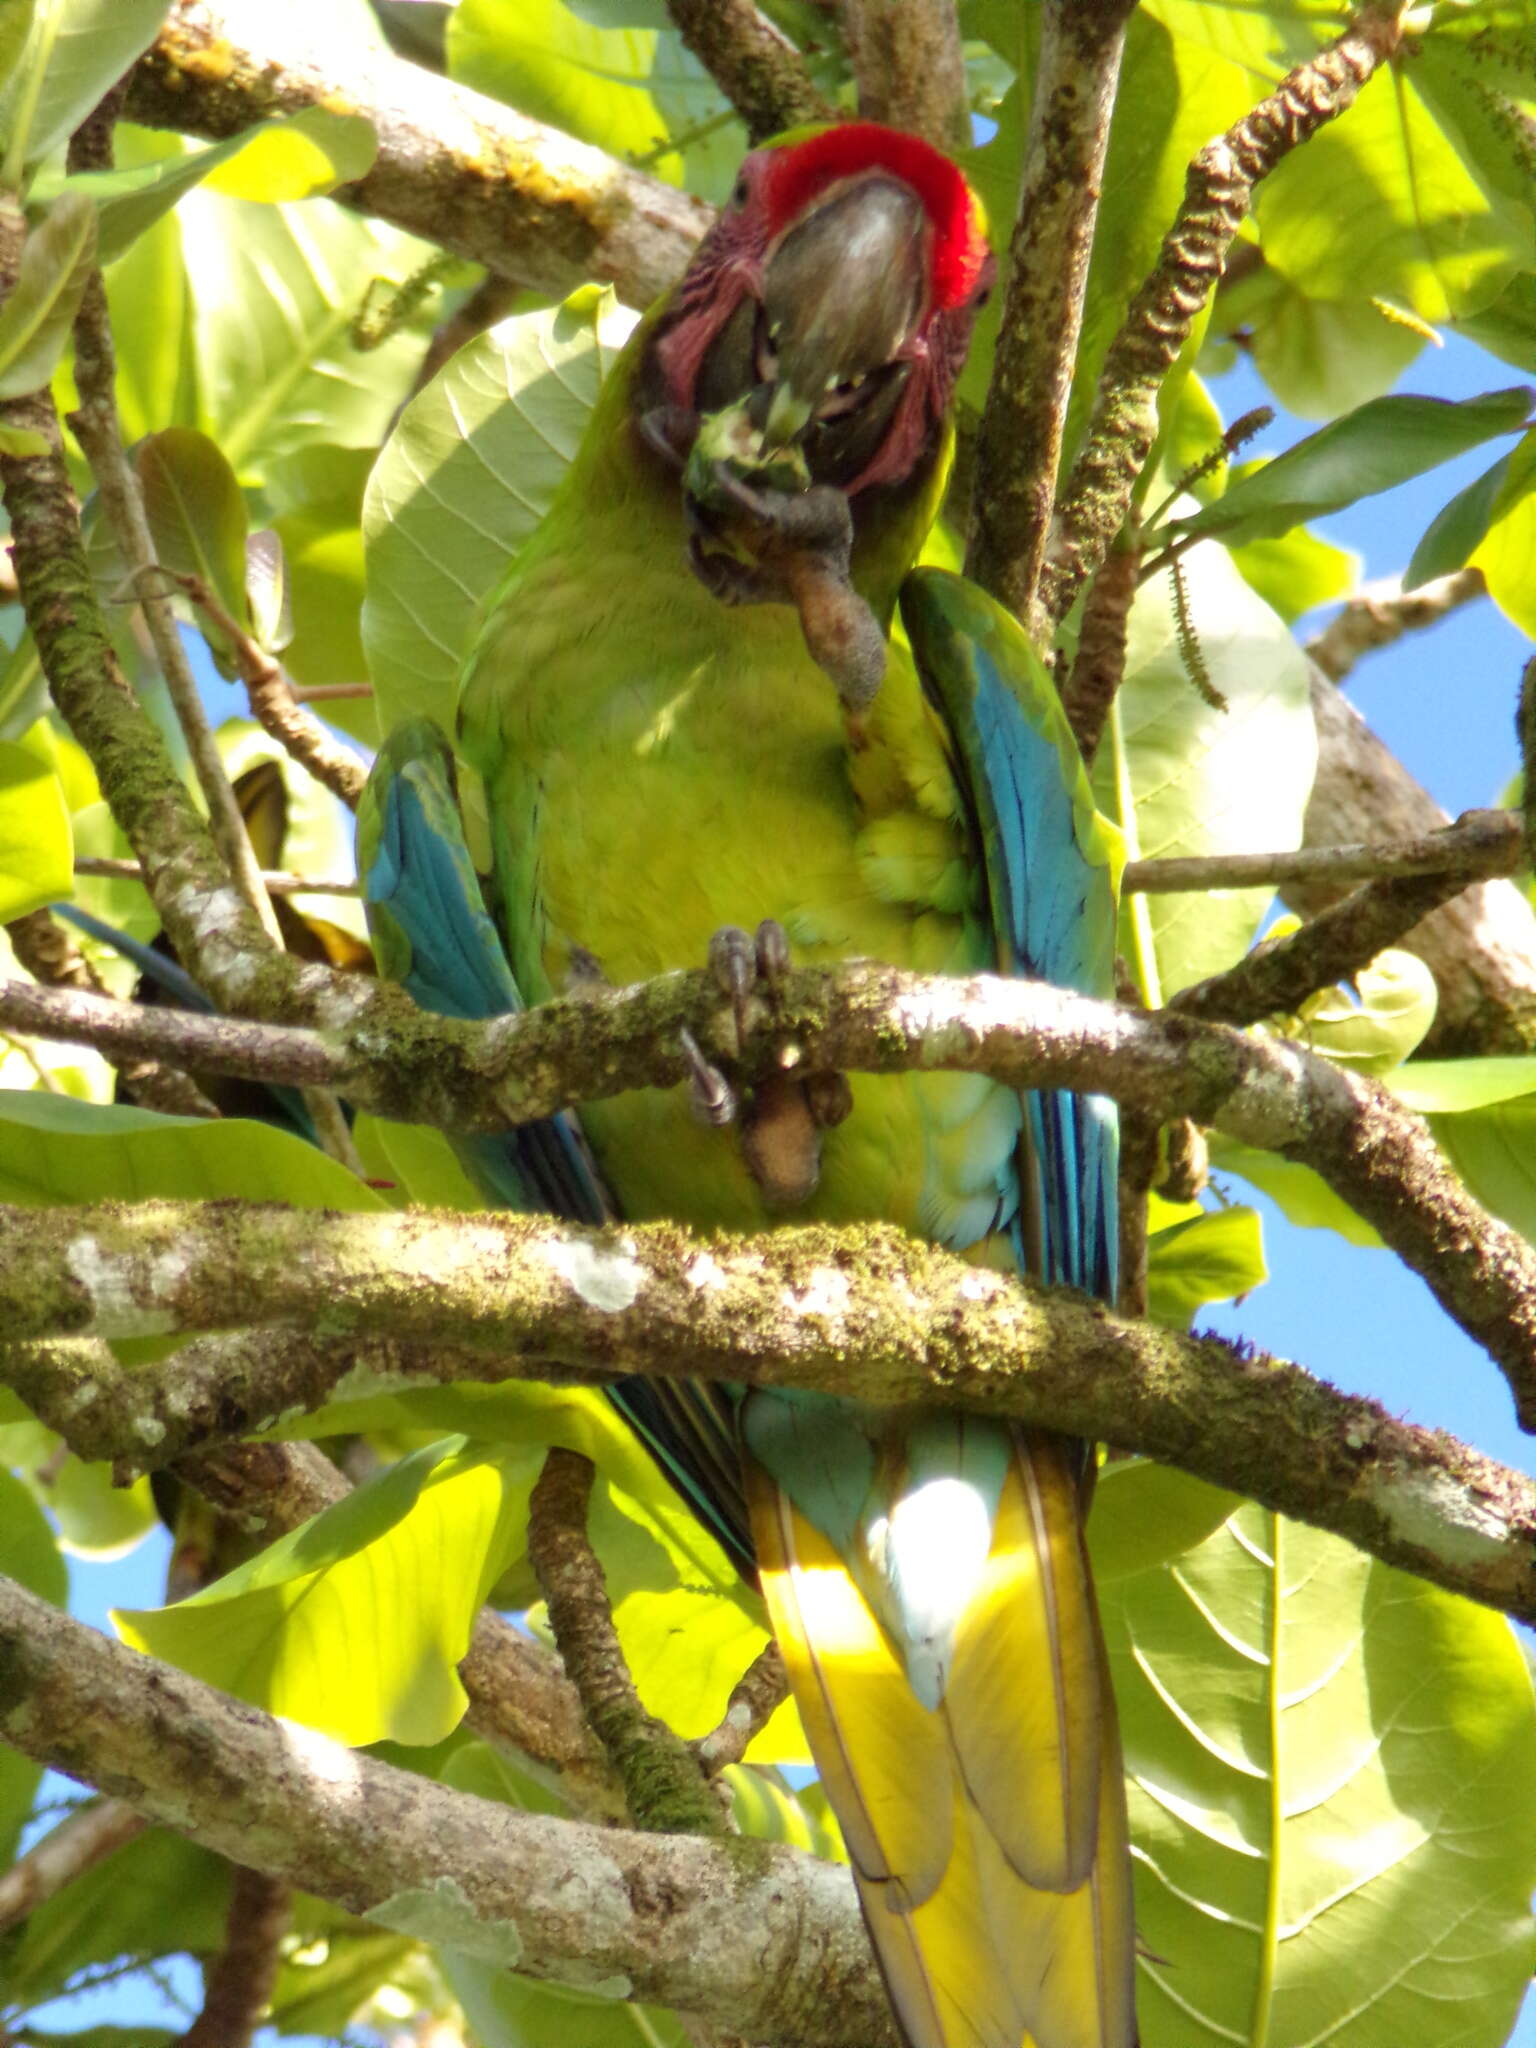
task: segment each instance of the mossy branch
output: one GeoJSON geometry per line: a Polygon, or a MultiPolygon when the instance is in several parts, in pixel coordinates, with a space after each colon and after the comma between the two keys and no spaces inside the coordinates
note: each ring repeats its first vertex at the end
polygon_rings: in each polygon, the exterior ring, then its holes
{"type": "Polygon", "coordinates": [[[350,1345],[368,1339],[371,1365],[399,1384],[534,1377],[596,1386],[634,1372],[851,1393],[882,1407],[934,1402],[1049,1425],[1137,1450],[1344,1536],[1387,1561],[1527,1619],[1536,1619],[1536,1484],[1435,1432],[1416,1430],[1288,1365],[1223,1342],[1117,1318],[1096,1302],[980,1269],[887,1227],[781,1229],[753,1239],[700,1239],[670,1224],[592,1231],[538,1217],[422,1212],[336,1215],[257,1205],[156,1202],[53,1210],[0,1210],[0,1316],[11,1337],[0,1378],[84,1457],[116,1459],[123,1474],[163,1462],[201,1441],[259,1430],[284,1412],[315,1409],[344,1387],[350,1345]],[[104,1366],[97,1347],[68,1339],[208,1331],[247,1323],[289,1333],[264,1359],[175,1356],[160,1365],[104,1366]]]}

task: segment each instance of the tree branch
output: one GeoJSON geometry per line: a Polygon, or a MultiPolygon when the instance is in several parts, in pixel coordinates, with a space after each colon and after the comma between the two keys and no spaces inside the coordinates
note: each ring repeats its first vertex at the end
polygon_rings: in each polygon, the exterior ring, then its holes
{"type": "Polygon", "coordinates": [[[127,1010],[86,996],[16,984],[0,989],[0,1023],[41,1035],[79,1037],[83,1026],[136,1050],[187,1049],[197,1033],[199,1067],[266,1079],[324,1079],[365,1109],[454,1131],[494,1130],[642,1085],[672,1086],[688,1076],[679,1036],[686,1030],[708,1058],[729,1063],[749,1079],[793,1061],[802,1072],[980,1071],[1013,1088],[1064,1087],[1103,1092],[1164,1122],[1179,1115],[1312,1166],[1428,1284],[1443,1307],[1503,1368],[1523,1417],[1536,1424],[1536,1250],[1473,1200],[1441,1156],[1425,1126],[1382,1088],[1286,1041],[1260,1040],[1168,1013],[1155,1017],[1024,980],[924,977],[868,963],[787,975],[772,1006],[755,997],[744,1004],[740,1042],[735,1011],[706,973],[674,974],[630,989],[596,989],[477,1025],[419,1015],[403,1039],[380,1037],[376,1002],[397,993],[354,978],[363,993],[331,1032],[291,1035],[232,1021],[127,1010]]]}
{"type": "MultiPolygon", "coordinates": [[[[70,933],[45,907],[7,924],[6,930],[17,961],[40,985],[94,994],[109,999],[107,990],[70,933]]],[[[216,1117],[219,1113],[190,1075],[158,1061],[129,1056],[117,1063],[124,1092],[135,1102],[167,1114],[216,1117]]]]}
{"type": "Polygon", "coordinates": [[[977,447],[972,523],[965,570],[1018,616],[1041,648],[1049,646],[1051,621],[1035,607],[1050,532],[1063,434],[1078,347],[1092,244],[1125,31],[1134,0],[1046,0],[1017,219],[1013,231],[1003,318],[977,447]]]}
{"type": "Polygon", "coordinates": [[[95,1799],[79,1805],[0,1875],[0,1934],[28,1918],[35,1910],[142,1832],[146,1824],[142,1816],[116,1799],[95,1799]]]}
{"type": "Polygon", "coordinates": [[[243,1705],[160,1662],[111,1642],[0,1578],[0,1724],[14,1747],[80,1781],[97,1785],[201,1845],[400,1932],[443,1943],[537,1978],[583,1987],[624,1985],[624,1996],[694,2011],[753,2040],[836,2048],[852,2039],[876,2048],[895,2048],[894,2031],[847,1871],[778,1845],[644,1834],[523,1813],[443,1787],[243,1705]]]}
{"type": "Polygon", "coordinates": [[[1408,633],[1424,630],[1440,622],[1454,610],[1486,594],[1486,585],[1481,569],[1468,567],[1422,585],[1409,594],[1403,591],[1400,579],[1392,578],[1365,586],[1352,596],[1320,632],[1304,644],[1304,652],[1335,685],[1342,683],[1363,656],[1394,643],[1408,633]]]}
{"type": "Polygon", "coordinates": [[[880,1407],[939,1403],[1053,1426],[1137,1450],[1344,1536],[1380,1558],[1527,1619],[1536,1619],[1536,1484],[1437,1433],[1414,1429],[1288,1365],[1225,1343],[1117,1319],[1099,1304],[978,1268],[886,1227],[782,1229],[754,1239],[702,1241],[671,1224],[591,1231],[541,1218],[420,1212],[332,1215],[255,1205],[156,1203],[0,1213],[0,1312],[11,1341],[0,1377],[83,1457],[116,1459],[125,1473],[160,1463],[210,1435],[252,1433],[286,1412],[319,1408],[345,1377],[340,1349],[294,1337],[257,1372],[194,1373],[183,1350],[162,1363],[104,1367],[74,1343],[26,1342],[35,1337],[193,1332],[246,1321],[308,1332],[318,1322],[397,1348],[394,1383],[534,1377],[592,1386],[633,1372],[851,1393],[880,1407]]]}
{"type": "Polygon", "coordinates": [[[837,0],[837,8],[857,85],[860,116],[918,134],[946,153],[969,149],[973,141],[956,0],[855,0],[837,0]]]}
{"type": "MultiPolygon", "coordinates": [[[[1437,1058],[1526,1052],[1536,1043],[1536,917],[1522,892],[1508,881],[1492,880],[1471,887],[1415,926],[1403,940],[1434,972],[1439,998],[1435,1023],[1422,1051],[1437,1058]]],[[[1319,738],[1319,765],[1304,822],[1304,844],[1312,849],[1356,838],[1391,840],[1431,834],[1449,822],[1445,813],[1372,732],[1342,692],[1314,669],[1311,700],[1319,738]]],[[[1282,885],[1287,904],[1308,917],[1345,893],[1345,885],[1314,878],[1282,885]]]]}
{"type": "Polygon", "coordinates": [[[207,1967],[204,2002],[196,2021],[180,2036],[180,2048],[247,2048],[269,2003],[281,1963],[281,1942],[291,1920],[291,1889],[287,1884],[235,1863],[224,1946],[207,1967]]]}
{"type": "Polygon", "coordinates": [[[299,47],[285,18],[282,46],[257,42],[249,35],[250,11],[235,18],[213,0],[178,0],[156,43],[133,72],[126,111],[131,120],[217,140],[273,116],[319,106],[358,113],[371,120],[379,139],[378,157],[367,175],[338,191],[338,199],[558,298],[591,278],[612,283],[625,302],[643,309],[679,276],[712,215],[705,204],[557,131],[401,59],[360,51],[351,37],[299,47]]]}
{"type": "Polygon", "coordinates": [[[667,0],[668,11],[687,47],[707,69],[744,122],[754,147],[779,131],[809,123],[835,121],[838,112],[813,83],[800,50],[749,0],[667,0]]]}
{"type": "Polygon", "coordinates": [[[234,664],[245,688],[253,717],[299,766],[355,813],[369,772],[361,757],[327,730],[323,723],[297,700],[292,684],[280,665],[233,619],[201,577],[184,575],[173,578],[185,589],[192,602],[228,641],[234,664]]]}
{"type": "Polygon", "coordinates": [[[1361,6],[1347,30],[1329,49],[1294,69],[1265,100],[1197,155],[1188,174],[1186,195],[1152,272],[1140,289],[1105,359],[1086,440],[1058,500],[1060,531],[1042,578],[1041,598],[1054,621],[1063,619],[1122,528],[1141,472],[1157,436],[1157,395],[1221,274],[1228,248],[1250,206],[1254,188],[1284,157],[1351,105],[1363,85],[1396,48],[1400,35],[1401,0],[1361,6]]]}
{"type": "Polygon", "coordinates": [[[672,1730],[645,1709],[634,1686],[612,1617],[604,1572],[586,1533],[594,1466],[581,1454],[556,1446],[549,1450],[529,1502],[527,1553],[545,1599],[562,1662],[580,1697],[587,1721],[600,1740],[622,1784],[633,1824],[650,1832],[720,1835],[726,1832],[723,1809],[708,1788],[696,1756],[672,1730]]]}
{"type": "Polygon", "coordinates": [[[692,1744],[701,1768],[712,1777],[729,1765],[739,1763],[756,1735],[760,1733],[790,1690],[788,1674],[778,1644],[770,1639],[731,1691],[724,1716],[714,1730],[692,1744]]]}

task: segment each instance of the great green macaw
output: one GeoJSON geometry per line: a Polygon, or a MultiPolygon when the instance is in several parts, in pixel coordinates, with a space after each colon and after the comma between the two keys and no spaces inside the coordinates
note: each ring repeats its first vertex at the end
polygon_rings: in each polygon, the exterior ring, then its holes
{"type": "MultiPolygon", "coordinates": [[[[595,972],[625,984],[713,958],[727,979],[774,973],[785,939],[805,966],[862,956],[930,972],[1032,974],[1099,995],[1113,986],[1113,858],[1050,682],[1013,619],[962,578],[912,567],[937,508],[950,454],[949,400],[993,266],[978,203],[952,163],[909,135],[851,122],[758,148],[678,288],[634,333],[550,513],[513,558],[470,655],[458,712],[458,747],[484,779],[495,847],[488,918],[458,832],[446,747],[419,721],[386,745],[364,808],[359,850],[381,963],[433,1009],[474,1016],[538,1001],[595,972]],[[911,650],[890,632],[897,598],[911,650]]],[[[1080,1441],[939,1409],[884,1411],[835,1395],[711,1389],[691,1398],[631,1383],[615,1396],[670,1474],[759,1578],[815,1759],[841,1825],[893,2005],[911,2048],[1132,2048],[1134,1948],[1121,1752],[1081,1527],[1094,1461],[1080,1441]]],[[[507,1158],[476,1154],[483,1180],[518,1205],[755,1231],[787,1219],[890,1220],[982,1263],[1114,1296],[1116,1117],[1100,1098],[1017,1093],[970,1074],[784,1078],[745,1094],[733,1132],[701,1120],[687,1086],[626,1095],[517,1134],[507,1158]]]]}

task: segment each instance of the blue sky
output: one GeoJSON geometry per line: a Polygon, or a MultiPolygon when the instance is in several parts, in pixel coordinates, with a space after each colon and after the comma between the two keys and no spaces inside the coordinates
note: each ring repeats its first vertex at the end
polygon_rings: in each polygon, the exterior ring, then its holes
{"type": "MultiPolygon", "coordinates": [[[[1209,1311],[1203,1321],[1305,1364],[1344,1388],[1372,1393],[1414,1421],[1447,1427],[1496,1457],[1530,1469],[1530,1442],[1517,1431],[1505,1384],[1484,1354],[1445,1317],[1422,1283],[1386,1252],[1366,1253],[1347,1247],[1330,1233],[1293,1229],[1261,1198],[1272,1279],[1240,1305],[1209,1311]]],[[[1349,693],[1390,746],[1451,813],[1498,800],[1515,766],[1512,706],[1528,643],[1485,602],[1368,659],[1350,680],[1349,693]]],[[[1459,463],[1322,523],[1325,536],[1362,554],[1367,579],[1400,570],[1431,516],[1454,490],[1486,467],[1492,455],[1480,450],[1459,463]]],[[[163,1583],[164,1547],[151,1541],[129,1558],[110,1565],[73,1564],[74,1611],[103,1626],[109,1605],[155,1605],[163,1583]]],[[[1516,381],[1476,350],[1452,339],[1443,350],[1426,349],[1402,379],[1399,388],[1453,398],[1516,381]]],[[[178,2025],[150,1985],[119,1985],[84,2004],[54,2009],[54,2024],[178,2025]]],[[[1213,388],[1228,419],[1268,398],[1253,371],[1242,365],[1213,388]]],[[[1310,424],[1281,417],[1247,452],[1276,452],[1310,430],[1310,424]]],[[[1528,2000],[1512,2048],[1536,2048],[1536,2002],[1528,2000]]],[[[196,2001],[196,1974],[186,1969],[175,1974],[182,1995],[196,2001]]]]}

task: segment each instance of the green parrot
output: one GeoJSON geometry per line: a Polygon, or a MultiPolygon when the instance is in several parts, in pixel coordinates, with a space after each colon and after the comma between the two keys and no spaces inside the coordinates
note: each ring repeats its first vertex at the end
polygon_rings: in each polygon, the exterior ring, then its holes
{"type": "MultiPolygon", "coordinates": [[[[951,450],[949,400],[994,266],[979,205],[956,167],[912,136],[853,121],[758,148],[679,286],[634,332],[550,513],[512,559],[466,664],[456,744],[484,781],[495,849],[488,916],[460,835],[447,745],[420,720],[385,745],[362,813],[359,856],[381,965],[435,1010],[477,1016],[537,1002],[597,973],[623,984],[708,961],[737,997],[783,968],[870,958],[928,972],[1032,974],[1099,995],[1112,992],[1115,860],[1049,679],[1014,620],[962,578],[912,567],[939,505],[951,450]]],[[[1121,1753],[1082,1528],[1094,1470],[1091,1448],[1061,1435],[937,1409],[886,1411],[834,1395],[628,1383],[614,1395],[670,1476],[760,1583],[815,1760],[840,1823],[894,2011],[911,2048],[1133,2048],[1134,1941],[1121,1753]]],[[[893,1221],[976,1262],[1115,1295],[1117,1129],[1113,1106],[1096,1097],[1018,1093],[972,1074],[785,1075],[740,1094],[698,1060],[692,1085],[630,1094],[478,1146],[470,1162],[497,1198],[519,1206],[756,1232],[784,1220],[893,1221]]]]}

